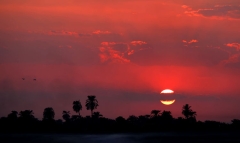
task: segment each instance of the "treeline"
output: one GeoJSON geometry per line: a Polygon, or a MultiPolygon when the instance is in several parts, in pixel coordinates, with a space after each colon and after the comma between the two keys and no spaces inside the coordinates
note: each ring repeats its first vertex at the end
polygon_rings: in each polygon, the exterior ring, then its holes
{"type": "Polygon", "coordinates": [[[173,118],[171,112],[169,111],[152,110],[149,115],[143,115],[137,116],[131,115],[126,119],[121,116],[117,117],[115,120],[106,118],[98,112],[93,112],[99,105],[95,95],[89,95],[86,101],[85,105],[86,109],[91,111],[91,116],[82,117],[80,113],[82,109],[82,105],[80,100],[73,101],[72,107],[73,111],[77,113],[77,115],[70,115],[70,111],[63,111],[62,116],[63,120],[59,119],[60,120],[54,120],[55,114],[54,109],[50,107],[45,108],[43,112],[43,119],[39,120],[34,117],[34,112],[31,110],[27,110],[18,112],[13,110],[7,117],[0,118],[0,132],[37,132],[35,133],[48,132],[73,133],[77,132],[84,133],[104,133],[127,132],[147,132],[170,131],[240,131],[240,120],[236,119],[232,120],[232,123],[230,124],[214,121],[206,121],[204,122],[196,120],[197,113],[190,108],[192,107],[187,104],[182,107],[182,113],[183,117],[173,118]]]}

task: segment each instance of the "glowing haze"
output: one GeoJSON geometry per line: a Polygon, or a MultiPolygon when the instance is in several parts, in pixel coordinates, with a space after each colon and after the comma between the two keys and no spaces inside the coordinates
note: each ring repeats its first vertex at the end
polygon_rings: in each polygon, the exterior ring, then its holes
{"type": "MultiPolygon", "coordinates": [[[[73,100],[80,100],[83,106],[88,95],[96,95],[99,102],[98,111],[106,117],[115,118],[119,115],[126,117],[130,115],[150,114],[153,109],[171,111],[174,117],[182,116],[181,111],[182,106],[187,103],[191,105],[193,110],[197,112],[197,120],[207,120],[230,121],[234,118],[240,118],[239,104],[240,98],[240,26],[240,0],[123,0],[119,1],[105,0],[59,0],[43,1],[21,0],[0,0],[0,116],[6,116],[12,110],[32,109],[37,117],[41,120],[44,107],[53,107],[56,113],[56,118],[61,118],[62,110],[69,110],[73,115],[72,104],[73,100]],[[158,93],[167,87],[175,91],[175,98],[177,102],[170,106],[165,106],[158,102],[164,95],[158,93]]],[[[84,116],[91,114],[84,107],[80,114],[84,116]]]]}

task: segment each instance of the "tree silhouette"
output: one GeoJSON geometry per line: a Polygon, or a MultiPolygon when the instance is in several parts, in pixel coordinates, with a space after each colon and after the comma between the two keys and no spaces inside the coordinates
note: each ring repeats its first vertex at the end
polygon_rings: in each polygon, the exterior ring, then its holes
{"type": "Polygon", "coordinates": [[[93,112],[93,116],[91,117],[98,119],[98,118],[103,116],[104,115],[100,114],[100,112],[93,112]]]}
{"type": "Polygon", "coordinates": [[[23,110],[25,111],[20,111],[20,113],[19,114],[21,119],[25,120],[29,120],[34,119],[34,115],[32,114],[34,114],[32,110],[23,110]]]}
{"type": "Polygon", "coordinates": [[[191,106],[190,106],[187,104],[183,106],[182,109],[182,113],[185,117],[187,119],[191,118],[195,118],[196,114],[196,112],[194,111],[192,111],[191,106]]]}
{"type": "Polygon", "coordinates": [[[16,120],[18,117],[18,112],[16,111],[11,111],[10,115],[9,113],[8,115],[8,119],[12,120],[16,120]]]}
{"type": "Polygon", "coordinates": [[[121,124],[125,123],[126,119],[121,116],[119,116],[115,119],[116,121],[116,122],[121,124]]]}
{"type": "Polygon", "coordinates": [[[62,113],[62,117],[67,123],[70,119],[70,111],[63,111],[62,113]]]}
{"type": "Polygon", "coordinates": [[[54,120],[55,113],[52,107],[48,107],[44,109],[43,116],[43,120],[54,120]]]}
{"type": "Polygon", "coordinates": [[[98,105],[99,107],[98,102],[95,95],[89,95],[87,101],[86,99],[86,104],[85,105],[87,109],[87,110],[91,110],[91,116],[93,116],[93,110],[97,108],[98,105]]]}
{"type": "Polygon", "coordinates": [[[77,113],[79,114],[79,118],[80,116],[80,110],[82,110],[82,106],[80,100],[75,100],[77,101],[73,101],[73,110],[77,113]]]}
{"type": "Polygon", "coordinates": [[[170,111],[165,111],[165,109],[162,113],[161,117],[163,121],[171,121],[173,118],[170,111]]]}
{"type": "Polygon", "coordinates": [[[134,115],[130,115],[127,119],[127,121],[134,123],[136,123],[138,119],[139,118],[134,115]]]}
{"type": "Polygon", "coordinates": [[[151,117],[156,117],[160,115],[161,113],[161,111],[159,110],[152,110],[151,113],[151,117]]]}

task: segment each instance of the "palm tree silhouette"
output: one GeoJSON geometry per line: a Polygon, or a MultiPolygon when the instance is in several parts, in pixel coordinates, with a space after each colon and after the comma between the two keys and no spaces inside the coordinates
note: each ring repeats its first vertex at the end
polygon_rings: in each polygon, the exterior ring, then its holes
{"type": "Polygon", "coordinates": [[[195,118],[196,114],[197,115],[195,111],[192,111],[191,106],[190,106],[187,104],[183,106],[182,109],[182,114],[186,117],[184,118],[189,119],[191,116],[191,118],[195,118]]]}
{"type": "Polygon", "coordinates": [[[79,118],[80,116],[80,110],[82,110],[82,106],[80,100],[75,100],[77,101],[73,101],[73,110],[77,113],[79,114],[79,118]]]}
{"type": "Polygon", "coordinates": [[[99,107],[98,102],[95,95],[89,95],[87,101],[86,99],[86,104],[85,105],[87,109],[87,110],[91,110],[91,116],[93,116],[93,110],[97,108],[98,105],[99,107]]]}
{"type": "Polygon", "coordinates": [[[161,111],[159,110],[152,110],[151,113],[151,117],[156,117],[160,115],[161,115],[161,111]]]}
{"type": "Polygon", "coordinates": [[[70,120],[70,111],[63,111],[62,114],[63,114],[62,117],[66,122],[70,120]]]}
{"type": "Polygon", "coordinates": [[[43,120],[54,120],[55,113],[52,107],[48,107],[44,109],[43,116],[43,120]]]}

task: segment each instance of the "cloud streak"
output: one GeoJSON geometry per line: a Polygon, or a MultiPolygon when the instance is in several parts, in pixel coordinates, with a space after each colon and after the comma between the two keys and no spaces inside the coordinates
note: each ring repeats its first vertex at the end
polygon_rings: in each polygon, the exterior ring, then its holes
{"type": "Polygon", "coordinates": [[[215,5],[215,6],[210,8],[200,9],[194,10],[188,6],[184,5],[183,4],[182,8],[186,9],[185,14],[189,15],[190,16],[199,16],[210,17],[225,18],[240,19],[240,5],[215,5]]]}
{"type": "Polygon", "coordinates": [[[230,43],[226,44],[227,47],[231,47],[236,49],[238,52],[240,49],[240,44],[238,43],[230,43]]]}

